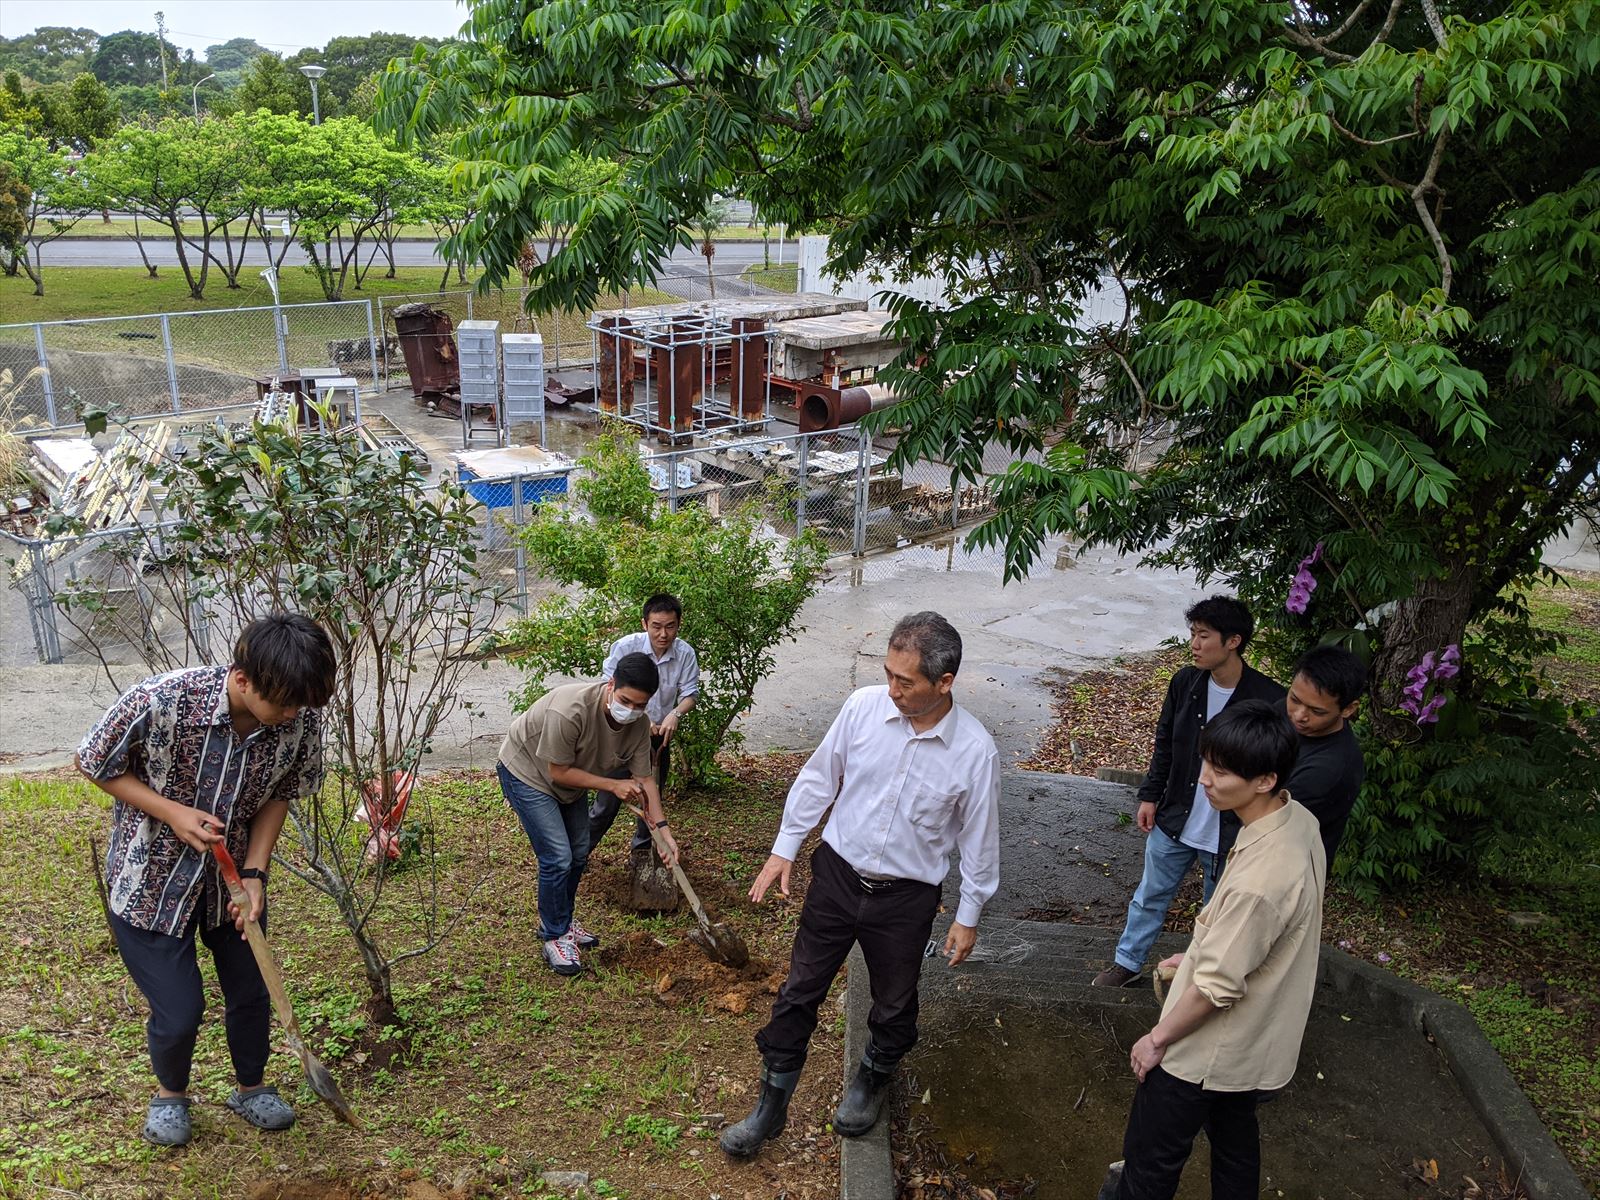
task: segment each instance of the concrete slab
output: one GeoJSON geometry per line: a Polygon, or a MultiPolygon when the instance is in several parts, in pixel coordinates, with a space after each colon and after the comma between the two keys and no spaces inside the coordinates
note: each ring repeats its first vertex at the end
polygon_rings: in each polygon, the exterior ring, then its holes
{"type": "Polygon", "coordinates": [[[631,320],[703,314],[713,308],[722,316],[765,320],[770,322],[787,321],[864,310],[868,307],[866,301],[835,296],[823,293],[797,293],[738,298],[726,298],[713,301],[696,301],[656,306],[646,306],[596,311],[594,317],[599,318],[622,316],[631,320]]]}

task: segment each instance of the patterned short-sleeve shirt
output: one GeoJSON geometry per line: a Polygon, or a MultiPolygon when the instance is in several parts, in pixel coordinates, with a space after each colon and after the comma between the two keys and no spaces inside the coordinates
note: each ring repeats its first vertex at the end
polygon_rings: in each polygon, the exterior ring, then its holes
{"type": "MultiPolygon", "coordinates": [[[[232,727],[227,688],[228,667],[205,667],[178,671],[144,680],[125,693],[87,734],[78,750],[78,764],[88,775],[103,782],[130,772],[165,798],[210,813],[224,829],[226,846],[237,862],[245,861],[251,820],[266,803],[312,795],[321,788],[323,773],[320,717],[308,707],[285,725],[260,727],[241,739],[232,727]]],[[[199,904],[206,929],[217,927],[227,919],[227,895],[212,858],[186,845],[169,825],[119,800],[113,806],[105,868],[111,910],[134,927],[176,936],[183,934],[199,904]]]]}

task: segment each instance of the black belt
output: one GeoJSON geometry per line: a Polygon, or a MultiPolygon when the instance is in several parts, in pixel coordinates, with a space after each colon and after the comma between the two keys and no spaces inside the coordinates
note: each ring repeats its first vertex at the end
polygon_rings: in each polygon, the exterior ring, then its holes
{"type": "Polygon", "coordinates": [[[838,860],[843,869],[851,875],[862,892],[869,895],[881,895],[916,886],[934,886],[919,880],[904,878],[886,878],[880,879],[863,876],[840,854],[824,841],[819,844],[819,849],[825,849],[838,860]]]}

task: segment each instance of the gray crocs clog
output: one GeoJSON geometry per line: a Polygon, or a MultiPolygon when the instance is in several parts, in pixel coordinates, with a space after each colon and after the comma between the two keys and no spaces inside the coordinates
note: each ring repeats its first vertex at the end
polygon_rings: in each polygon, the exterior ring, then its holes
{"type": "Polygon", "coordinates": [[[191,1140],[191,1125],[189,1113],[190,1100],[186,1097],[164,1097],[157,1094],[150,1102],[142,1134],[144,1140],[154,1145],[164,1147],[177,1147],[185,1145],[191,1140]]]}
{"type": "Polygon", "coordinates": [[[227,1107],[257,1128],[272,1131],[287,1129],[295,1123],[294,1109],[280,1097],[275,1087],[266,1087],[251,1091],[235,1090],[225,1101],[227,1107]]]}

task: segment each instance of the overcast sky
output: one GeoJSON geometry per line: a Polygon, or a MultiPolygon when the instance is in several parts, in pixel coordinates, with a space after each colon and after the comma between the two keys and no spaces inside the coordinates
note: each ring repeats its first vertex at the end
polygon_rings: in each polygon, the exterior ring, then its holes
{"type": "Polygon", "coordinates": [[[323,46],[333,37],[382,31],[440,38],[456,34],[467,13],[455,0],[68,0],[0,0],[0,36],[15,37],[41,26],[88,27],[102,34],[134,29],[155,32],[155,11],[164,11],[169,41],[182,49],[193,49],[199,59],[206,47],[237,37],[250,37],[268,49],[288,54],[307,46],[323,46]]]}

